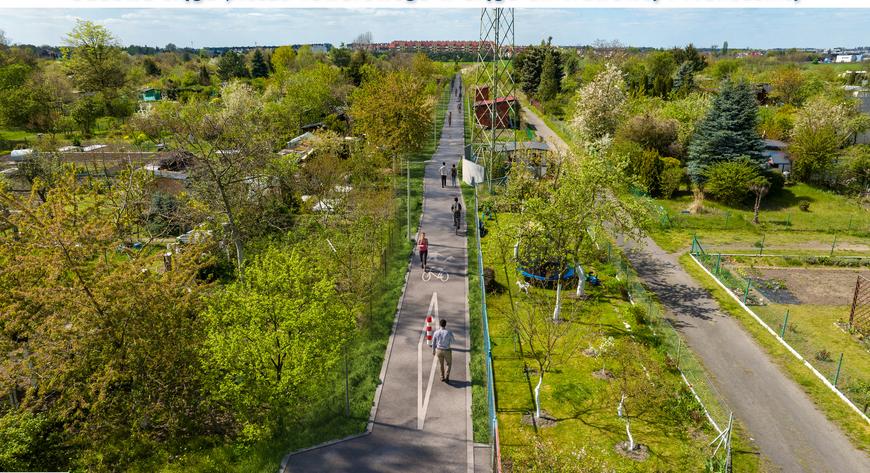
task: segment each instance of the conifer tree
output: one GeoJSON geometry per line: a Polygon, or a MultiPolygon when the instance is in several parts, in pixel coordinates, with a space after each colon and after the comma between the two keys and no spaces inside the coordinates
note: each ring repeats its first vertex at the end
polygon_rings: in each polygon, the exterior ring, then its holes
{"type": "Polygon", "coordinates": [[[537,89],[537,96],[540,100],[547,101],[554,99],[560,91],[561,79],[561,72],[558,63],[557,65],[558,54],[555,50],[549,49],[545,55],[540,76],[540,82],[537,89]]]}
{"type": "Polygon", "coordinates": [[[758,108],[753,91],[746,82],[735,84],[730,81],[724,81],[720,93],[714,100],[711,108],[707,115],[699,124],[688,150],[688,163],[689,173],[695,182],[704,182],[704,171],[709,165],[722,161],[731,161],[743,156],[760,165],[765,161],[762,154],[763,143],[756,129],[758,108]]]}
{"type": "Polygon", "coordinates": [[[268,66],[261,51],[258,48],[254,53],[252,57],[251,64],[251,74],[253,78],[260,78],[267,77],[269,72],[268,66]]]}

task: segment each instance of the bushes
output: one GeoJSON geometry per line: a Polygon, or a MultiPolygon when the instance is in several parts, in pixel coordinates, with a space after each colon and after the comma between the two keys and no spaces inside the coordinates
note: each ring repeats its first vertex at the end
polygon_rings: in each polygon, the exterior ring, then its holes
{"type": "Polygon", "coordinates": [[[722,161],[711,165],[705,170],[704,175],[706,179],[705,192],[717,200],[730,205],[738,204],[747,197],[750,190],[750,182],[759,176],[758,167],[748,159],[738,159],[731,161],[722,161]]]}
{"type": "Polygon", "coordinates": [[[28,411],[8,412],[0,418],[0,470],[7,471],[15,471],[35,469],[66,469],[68,456],[63,447],[63,427],[49,419],[45,414],[34,414],[28,411]]]}
{"type": "Polygon", "coordinates": [[[685,176],[685,172],[681,165],[680,161],[673,158],[666,157],[661,158],[662,168],[659,180],[659,184],[661,197],[669,199],[677,189],[685,176]]]}
{"type": "Polygon", "coordinates": [[[866,145],[856,145],[846,149],[844,155],[839,158],[835,170],[837,188],[848,193],[857,194],[870,192],[870,146],[866,145]]]}
{"type": "Polygon", "coordinates": [[[677,130],[677,121],[673,119],[660,118],[648,112],[633,117],[625,123],[618,133],[619,138],[627,139],[639,144],[644,148],[656,150],[658,154],[671,156],[679,154],[679,146],[677,142],[678,135],[677,130]]]}
{"type": "Polygon", "coordinates": [[[648,193],[652,196],[658,196],[661,194],[660,183],[660,177],[663,167],[663,163],[659,154],[655,149],[645,149],[632,160],[632,167],[636,175],[648,193]]]}
{"type": "Polygon", "coordinates": [[[832,164],[840,149],[853,134],[867,128],[869,119],[861,113],[854,102],[845,102],[820,96],[812,99],[796,115],[790,150],[794,158],[794,175],[796,179],[807,182],[825,182],[831,180],[832,164]]]}

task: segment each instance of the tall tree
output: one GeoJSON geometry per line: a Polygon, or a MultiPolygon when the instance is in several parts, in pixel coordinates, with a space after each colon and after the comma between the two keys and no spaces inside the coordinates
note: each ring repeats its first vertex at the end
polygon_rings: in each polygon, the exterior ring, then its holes
{"type": "Polygon", "coordinates": [[[363,76],[364,66],[372,62],[372,57],[366,50],[357,50],[352,53],[348,67],[347,73],[354,85],[360,85],[363,80],[363,76]]]}
{"type": "Polygon", "coordinates": [[[656,51],[647,58],[647,68],[649,76],[648,81],[648,92],[652,95],[666,98],[670,93],[673,87],[673,78],[677,65],[672,54],[667,51],[656,51]]]}
{"type": "Polygon", "coordinates": [[[804,88],[805,80],[799,68],[793,64],[774,70],[771,82],[775,96],[784,103],[795,106],[800,106],[805,96],[805,92],[804,88]]]}
{"type": "Polygon", "coordinates": [[[591,144],[610,136],[614,133],[623,115],[626,100],[625,83],[620,70],[614,64],[607,64],[604,70],[599,73],[594,79],[579,90],[575,99],[575,114],[571,121],[571,126],[591,144]]]}
{"type": "Polygon", "coordinates": [[[345,68],[349,66],[352,54],[351,50],[347,48],[342,47],[340,48],[334,48],[330,50],[328,54],[331,62],[334,65],[341,68],[345,68]]]}
{"type": "Polygon", "coordinates": [[[66,36],[65,43],[69,50],[67,54],[66,65],[68,73],[72,76],[74,83],[81,91],[90,92],[103,92],[114,96],[116,90],[125,84],[125,77],[120,48],[115,38],[107,28],[89,21],[79,20],[73,30],[66,36]]]}
{"type": "Polygon", "coordinates": [[[207,65],[203,63],[199,66],[198,76],[197,80],[200,85],[206,86],[211,85],[211,74],[207,65]]]}
{"type": "Polygon", "coordinates": [[[541,81],[541,75],[546,54],[550,47],[543,44],[539,46],[530,46],[517,53],[513,60],[513,67],[516,72],[518,81],[523,92],[529,95],[535,95],[541,81]]]}
{"type": "Polygon", "coordinates": [[[270,247],[250,264],[245,280],[231,284],[215,299],[205,314],[206,331],[205,363],[216,386],[215,395],[221,401],[229,403],[250,431],[268,435],[306,414],[304,406],[320,395],[319,390],[340,358],[341,350],[354,327],[353,308],[343,303],[336,291],[336,282],[329,273],[320,270],[320,265],[301,250],[270,247]]]}
{"type": "Polygon", "coordinates": [[[61,440],[85,450],[78,467],[93,471],[105,470],[107,463],[122,470],[157,441],[171,443],[192,432],[201,432],[207,409],[201,402],[195,349],[201,330],[198,316],[203,286],[196,278],[201,250],[175,254],[173,270],[163,273],[160,253],[127,250],[141,216],[144,192],[150,184],[147,174],[127,169],[115,185],[107,188],[77,179],[74,172],[66,173],[48,193],[44,203],[33,195],[28,199],[0,191],[0,205],[14,209],[5,217],[18,231],[14,234],[0,234],[0,302],[4,315],[0,328],[3,340],[14,340],[13,356],[0,358],[0,370],[28,388],[19,408],[34,413],[46,413],[60,422],[61,440]]]}
{"type": "Polygon", "coordinates": [[[155,76],[160,76],[162,72],[160,68],[152,58],[146,57],[143,61],[143,66],[147,75],[157,77],[155,76]]]}
{"type": "Polygon", "coordinates": [[[269,190],[267,184],[269,177],[265,170],[273,154],[272,126],[264,112],[262,101],[249,86],[233,81],[221,90],[221,101],[208,103],[196,102],[187,104],[167,103],[155,108],[136,125],[155,140],[162,140],[181,152],[188,153],[191,166],[189,181],[190,189],[196,203],[195,208],[203,210],[199,218],[211,223],[213,232],[221,234],[234,249],[237,271],[243,272],[246,241],[264,225],[273,225],[286,229],[283,223],[276,221],[262,222],[262,209],[258,205],[269,190]]]}
{"type": "Polygon", "coordinates": [[[559,53],[550,47],[545,54],[540,76],[540,82],[537,88],[537,96],[540,100],[547,101],[554,99],[561,90],[561,84],[562,72],[560,69],[561,64],[558,63],[559,53]]]}
{"type": "Polygon", "coordinates": [[[220,78],[225,81],[235,78],[246,78],[250,76],[244,56],[237,53],[235,51],[229,50],[219,58],[217,72],[220,78]]]}
{"type": "Polygon", "coordinates": [[[683,62],[679,67],[673,82],[673,87],[677,94],[682,97],[687,95],[693,91],[695,87],[694,78],[695,71],[691,63],[687,62],[683,62]]]}
{"type": "Polygon", "coordinates": [[[268,66],[260,49],[256,49],[252,56],[251,65],[251,76],[254,78],[263,78],[268,76],[269,72],[268,66]]]}
{"type": "Polygon", "coordinates": [[[855,103],[821,96],[817,96],[809,101],[797,114],[792,135],[792,142],[789,149],[794,159],[794,177],[800,180],[823,183],[828,178],[827,174],[832,171],[832,164],[839,151],[853,134],[868,127],[870,118],[860,113],[855,103]]]}
{"type": "Polygon", "coordinates": [[[280,73],[291,70],[295,64],[296,53],[293,47],[288,45],[289,46],[280,46],[274,50],[270,58],[273,69],[278,73],[280,73]]]}
{"type": "Polygon", "coordinates": [[[763,150],[763,143],[757,131],[757,122],[758,106],[752,88],[745,82],[735,83],[725,80],[707,115],[698,125],[688,149],[689,172],[695,182],[704,182],[704,168],[716,162],[733,160],[744,156],[760,165],[764,163],[763,150]]]}
{"type": "Polygon", "coordinates": [[[368,144],[388,157],[395,157],[421,149],[426,139],[430,135],[434,103],[433,97],[427,93],[425,84],[418,78],[407,72],[397,71],[365,82],[353,92],[350,113],[355,131],[366,138],[368,144]]]}

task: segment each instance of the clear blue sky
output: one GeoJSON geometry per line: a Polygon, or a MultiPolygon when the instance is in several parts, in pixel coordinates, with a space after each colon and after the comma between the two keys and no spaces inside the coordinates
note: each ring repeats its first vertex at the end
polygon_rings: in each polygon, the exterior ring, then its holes
{"type": "MultiPolygon", "coordinates": [[[[93,20],[110,28],[124,44],[162,46],[170,42],[183,46],[269,45],[324,42],[351,42],[360,32],[371,31],[376,42],[398,39],[476,39],[478,35],[479,10],[398,9],[366,10],[317,9],[290,10],[192,9],[148,10],[105,9],[31,10],[0,9],[0,27],[12,42],[57,45],[78,18],[93,20]]],[[[731,48],[825,47],[870,45],[870,10],[756,9],[725,10],[609,9],[546,10],[532,9],[516,9],[516,35],[518,44],[536,43],[547,36],[552,36],[554,43],[563,45],[588,44],[597,39],[619,40],[625,45],[663,47],[693,43],[697,46],[707,47],[727,40],[731,48]]]]}

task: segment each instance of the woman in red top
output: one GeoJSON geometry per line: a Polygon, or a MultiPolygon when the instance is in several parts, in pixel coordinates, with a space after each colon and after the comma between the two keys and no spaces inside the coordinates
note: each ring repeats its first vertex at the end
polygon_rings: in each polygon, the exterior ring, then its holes
{"type": "Polygon", "coordinates": [[[417,243],[418,245],[418,251],[421,263],[421,267],[425,270],[427,266],[428,248],[428,240],[425,233],[422,233],[420,238],[417,243]]]}

